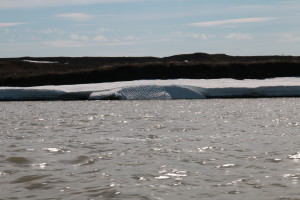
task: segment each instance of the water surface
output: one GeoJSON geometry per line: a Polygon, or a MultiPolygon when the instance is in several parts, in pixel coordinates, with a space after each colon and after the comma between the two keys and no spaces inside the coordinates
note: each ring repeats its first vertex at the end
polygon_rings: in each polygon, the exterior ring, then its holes
{"type": "Polygon", "coordinates": [[[0,199],[151,199],[155,200],[172,199],[272,199],[300,199],[300,135],[300,101],[296,98],[270,99],[232,99],[153,101],[67,101],[45,102],[0,102],[0,199]]]}

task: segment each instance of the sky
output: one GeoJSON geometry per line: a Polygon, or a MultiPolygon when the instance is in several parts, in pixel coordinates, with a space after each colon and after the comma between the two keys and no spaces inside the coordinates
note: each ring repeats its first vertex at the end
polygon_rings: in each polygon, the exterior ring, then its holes
{"type": "Polygon", "coordinates": [[[38,57],[69,56],[75,57],[80,56],[151,56],[162,57],[181,54],[200,52],[215,54],[222,53],[230,55],[287,55],[300,56],[300,0],[178,0],[0,0],[0,57],[21,57],[25,56],[38,57]]]}

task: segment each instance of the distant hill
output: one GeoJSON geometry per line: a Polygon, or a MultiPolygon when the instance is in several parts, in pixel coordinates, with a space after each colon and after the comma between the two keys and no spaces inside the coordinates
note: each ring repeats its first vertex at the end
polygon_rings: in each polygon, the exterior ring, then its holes
{"type": "Polygon", "coordinates": [[[193,53],[195,54],[184,54],[171,56],[162,58],[152,57],[37,57],[3,58],[0,59],[0,86],[26,86],[47,85],[70,84],[91,83],[145,79],[169,79],[180,78],[209,79],[213,78],[258,79],[277,77],[300,76],[300,57],[290,56],[232,56],[220,54],[193,53]]]}
{"type": "Polygon", "coordinates": [[[257,62],[278,61],[286,61],[284,62],[291,61],[300,61],[300,57],[286,56],[231,56],[224,54],[213,54],[199,53],[196,53],[192,54],[186,54],[176,55],[168,57],[162,58],[162,60],[167,61],[177,61],[182,62],[180,61],[200,62],[215,62],[213,63],[220,62],[257,62]]]}

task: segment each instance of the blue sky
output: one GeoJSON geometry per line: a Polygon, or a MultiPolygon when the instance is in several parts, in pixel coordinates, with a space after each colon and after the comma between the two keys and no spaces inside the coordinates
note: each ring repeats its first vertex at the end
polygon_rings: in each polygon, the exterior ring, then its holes
{"type": "Polygon", "coordinates": [[[300,0],[254,0],[250,1],[238,0],[0,0],[0,57],[43,56],[153,56],[162,57],[176,54],[200,52],[213,53],[223,53],[231,55],[295,55],[300,56],[300,0]]]}

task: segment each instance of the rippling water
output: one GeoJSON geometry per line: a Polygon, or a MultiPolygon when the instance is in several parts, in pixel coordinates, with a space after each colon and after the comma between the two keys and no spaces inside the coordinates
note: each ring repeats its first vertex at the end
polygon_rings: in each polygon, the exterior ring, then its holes
{"type": "Polygon", "coordinates": [[[84,101],[30,102],[0,102],[0,199],[146,199],[160,200],[167,199],[279,199],[300,199],[300,99],[238,99],[151,101],[84,101]]]}

